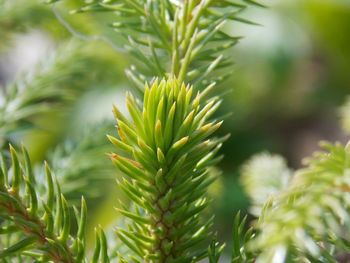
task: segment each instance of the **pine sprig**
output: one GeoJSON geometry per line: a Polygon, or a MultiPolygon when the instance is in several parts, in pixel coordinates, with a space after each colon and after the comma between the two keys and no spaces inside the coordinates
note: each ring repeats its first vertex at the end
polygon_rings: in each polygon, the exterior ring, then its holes
{"type": "Polygon", "coordinates": [[[24,164],[19,162],[17,152],[12,147],[10,148],[12,163],[12,167],[9,171],[3,161],[0,171],[1,180],[0,185],[0,216],[3,220],[3,224],[9,222],[14,231],[20,231],[21,235],[21,240],[9,246],[1,251],[0,258],[6,258],[15,255],[19,253],[40,259],[41,261],[50,260],[57,262],[75,262],[80,259],[80,254],[83,249],[84,231],[84,227],[86,219],[86,209],[84,199],[82,199],[82,209],[78,219],[80,223],[79,236],[75,238],[74,247],[68,244],[70,238],[69,234],[71,221],[68,205],[64,197],[59,190],[54,187],[55,182],[51,172],[47,164],[45,167],[47,179],[47,192],[46,200],[40,203],[35,190],[35,180],[28,157],[27,153],[23,152],[26,156],[24,164]]]}
{"type": "MultiPolygon", "coordinates": [[[[87,210],[84,198],[81,199],[80,211],[74,207],[75,215],[71,216],[71,208],[61,192],[60,187],[52,173],[47,163],[45,163],[45,170],[47,189],[45,198],[38,197],[37,190],[36,176],[32,170],[29,157],[25,149],[23,149],[24,161],[20,161],[17,153],[14,148],[10,145],[11,161],[11,168],[9,169],[3,156],[0,171],[0,215],[1,221],[0,230],[0,237],[1,241],[8,240],[7,246],[0,251],[0,258],[3,260],[19,257],[25,260],[35,259],[38,262],[65,262],[70,263],[81,262],[85,262],[86,258],[85,243],[85,232],[87,217],[87,210]],[[71,225],[72,219],[76,219],[77,229],[76,234],[72,235],[71,225]]],[[[95,258],[101,262],[108,262],[107,248],[103,231],[99,229],[96,234],[98,241],[95,250],[95,258]]]]}
{"type": "Polygon", "coordinates": [[[288,188],[273,199],[273,206],[267,205],[259,220],[258,227],[261,232],[251,245],[252,250],[261,252],[256,262],[288,262],[292,260],[299,261],[306,258],[320,262],[336,262],[334,253],[339,249],[349,251],[348,232],[344,232],[349,222],[349,193],[350,185],[348,180],[350,164],[350,151],[349,144],[345,147],[340,144],[324,144],[324,148],[328,151],[318,153],[308,161],[310,166],[297,172],[288,188]]]}
{"type": "Polygon", "coordinates": [[[253,1],[190,0],[180,1],[158,0],[153,1],[139,0],[94,0],[73,11],[73,13],[88,12],[111,12],[115,14],[115,19],[110,25],[126,39],[125,48],[141,63],[139,71],[133,66],[125,72],[142,92],[145,80],[149,82],[155,77],[163,77],[176,76],[180,82],[185,81],[194,85],[198,88],[203,88],[214,82],[218,83],[227,77],[224,69],[233,64],[227,51],[238,42],[239,37],[233,36],[224,31],[224,25],[232,20],[245,23],[253,23],[240,17],[240,13],[249,5],[260,5],[253,1]]]}
{"type": "Polygon", "coordinates": [[[208,167],[217,163],[221,159],[215,156],[225,138],[209,138],[221,126],[221,122],[212,121],[211,117],[221,102],[216,98],[212,99],[203,104],[203,93],[192,96],[193,88],[179,83],[177,79],[168,79],[160,82],[156,80],[150,87],[146,86],[142,110],[137,101],[130,93],[127,97],[127,104],[132,121],[123,116],[116,107],[114,111],[118,124],[119,139],[110,136],[110,141],[125,152],[124,156],[111,154],[112,161],[129,177],[120,182],[120,186],[135,205],[134,212],[127,209],[117,209],[121,214],[130,219],[129,230],[117,230],[118,237],[135,253],[138,258],[137,262],[144,260],[151,262],[190,262],[195,261],[207,253],[201,251],[193,252],[192,248],[197,247],[204,240],[208,238],[212,221],[202,222],[199,216],[201,212],[207,206],[206,190],[213,180],[208,174],[208,167]]]}

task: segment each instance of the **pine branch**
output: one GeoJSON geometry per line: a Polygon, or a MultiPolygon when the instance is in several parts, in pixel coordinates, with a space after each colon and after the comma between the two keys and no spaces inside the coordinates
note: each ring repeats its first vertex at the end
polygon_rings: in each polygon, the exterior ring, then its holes
{"type": "Polygon", "coordinates": [[[335,262],[334,248],[349,251],[348,232],[345,227],[349,224],[349,213],[347,208],[349,204],[349,193],[350,186],[348,178],[350,165],[350,151],[349,144],[345,147],[339,144],[334,145],[324,144],[325,152],[318,153],[308,161],[309,167],[297,172],[287,190],[276,196],[273,200],[273,207],[268,203],[258,223],[258,227],[261,232],[251,245],[252,250],[261,252],[256,262],[289,262],[295,260],[300,262],[306,258],[315,262],[335,262]]]}
{"type": "MultiPolygon", "coordinates": [[[[19,162],[17,154],[15,150],[11,147],[12,170],[12,174],[9,174],[4,161],[0,170],[1,180],[0,185],[1,189],[0,194],[0,217],[6,222],[11,222],[11,225],[15,231],[20,231],[22,235],[22,239],[16,243],[1,251],[0,257],[5,258],[18,253],[27,254],[31,257],[31,251],[38,250],[40,254],[34,254],[42,260],[51,260],[55,262],[73,262],[78,253],[73,251],[68,243],[70,228],[70,218],[68,205],[63,195],[58,191],[54,189],[54,181],[50,170],[48,166],[45,167],[46,171],[48,192],[46,199],[42,204],[41,209],[39,207],[38,197],[35,190],[35,178],[32,171],[28,155],[24,152],[26,157],[24,166],[19,162]],[[39,215],[40,209],[45,211],[42,218],[39,215]]],[[[84,226],[86,220],[84,200],[82,200],[82,210],[80,217],[81,226],[84,226]]],[[[76,249],[81,250],[82,248],[83,229],[79,229],[81,236],[76,241],[76,249]]]]}
{"type": "Polygon", "coordinates": [[[266,153],[262,153],[254,156],[243,166],[241,177],[242,184],[252,203],[250,212],[255,216],[259,216],[264,205],[270,198],[284,191],[288,186],[291,180],[292,175],[292,171],[287,167],[285,159],[283,157],[266,153]]]}
{"type": "Polygon", "coordinates": [[[170,79],[159,82],[156,80],[149,89],[146,85],[142,111],[133,95],[128,94],[127,99],[127,105],[132,119],[131,123],[116,107],[114,111],[118,124],[118,131],[120,140],[113,137],[109,138],[117,147],[125,152],[123,156],[115,154],[111,155],[113,162],[128,176],[129,180],[124,179],[119,185],[135,205],[134,211],[119,209],[120,213],[130,219],[129,231],[121,229],[117,231],[118,236],[138,257],[137,263],[143,260],[149,262],[187,262],[198,260],[207,253],[198,250],[194,254],[192,248],[197,246],[208,237],[212,221],[202,222],[199,216],[201,212],[207,205],[206,190],[213,180],[208,174],[208,167],[217,163],[221,159],[214,157],[222,144],[224,138],[210,139],[210,135],[220,127],[221,122],[210,121],[210,118],[220,103],[216,97],[203,104],[203,94],[199,93],[193,99],[192,94],[192,87],[181,84],[175,79],[170,79]]]}
{"type": "Polygon", "coordinates": [[[180,1],[158,0],[153,1],[139,0],[93,0],[72,13],[91,12],[114,12],[116,21],[111,22],[111,26],[126,39],[125,47],[142,65],[138,71],[134,66],[126,71],[128,76],[143,93],[144,81],[150,82],[155,76],[160,77],[176,76],[180,82],[192,83],[199,89],[207,86],[214,82],[219,82],[226,78],[224,69],[233,64],[227,51],[238,42],[239,38],[226,33],[223,26],[229,22],[236,21],[246,23],[252,23],[241,18],[240,14],[249,4],[259,5],[252,1],[233,1],[203,0],[199,1],[191,0],[180,1]]]}
{"type": "MultiPolygon", "coordinates": [[[[39,202],[39,197],[37,193],[37,179],[32,170],[28,154],[24,148],[23,151],[24,161],[20,162],[15,149],[10,146],[12,166],[9,170],[3,156],[0,172],[0,218],[2,218],[0,236],[2,240],[7,239],[10,243],[0,253],[0,259],[5,260],[14,257],[27,258],[25,260],[34,259],[38,262],[85,262],[85,237],[86,217],[87,211],[84,198],[81,199],[81,210],[79,211],[75,208],[75,214],[74,218],[77,223],[77,230],[76,235],[71,236],[71,213],[70,207],[60,189],[60,187],[46,162],[45,169],[47,188],[45,200],[39,202]],[[19,233],[17,240],[10,236],[19,233]]],[[[101,258],[101,262],[107,262],[108,258],[106,254],[107,249],[104,234],[99,228],[97,232],[97,243],[95,251],[95,259],[101,258]]]]}

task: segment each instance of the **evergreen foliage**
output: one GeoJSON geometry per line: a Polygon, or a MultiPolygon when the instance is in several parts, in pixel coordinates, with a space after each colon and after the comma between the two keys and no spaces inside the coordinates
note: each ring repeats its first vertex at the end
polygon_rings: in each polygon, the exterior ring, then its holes
{"type": "Polygon", "coordinates": [[[121,229],[117,231],[118,236],[139,256],[139,260],[131,260],[138,262],[145,260],[160,262],[189,262],[203,257],[206,253],[199,250],[191,254],[191,249],[207,238],[210,233],[211,220],[204,223],[200,220],[199,213],[206,207],[207,201],[205,197],[207,188],[213,180],[209,173],[208,167],[217,163],[220,159],[215,157],[225,138],[210,139],[210,135],[220,127],[221,123],[209,119],[221,103],[217,98],[212,99],[203,104],[203,92],[193,96],[193,88],[182,83],[175,79],[170,79],[159,82],[156,80],[149,88],[146,85],[142,111],[138,106],[136,100],[130,93],[127,97],[127,105],[132,119],[132,123],[115,107],[114,111],[118,124],[118,131],[120,140],[113,137],[109,138],[117,147],[125,152],[124,156],[114,154],[110,155],[113,161],[131,180],[123,180],[119,185],[134,203],[134,211],[119,209],[118,211],[131,220],[127,232],[121,229]]]}
{"type": "Polygon", "coordinates": [[[114,29],[126,38],[125,49],[140,62],[139,69],[133,66],[125,72],[129,77],[143,93],[144,81],[150,81],[156,76],[161,77],[177,76],[179,82],[192,83],[198,90],[210,84],[224,80],[228,73],[222,70],[232,64],[228,50],[239,41],[239,37],[233,36],[224,31],[224,25],[232,20],[247,23],[253,23],[240,17],[241,12],[249,5],[263,6],[251,0],[235,1],[203,0],[199,1],[193,0],[178,1],[160,0],[151,1],[141,0],[122,1],[118,0],[92,0],[78,9],[72,11],[72,13],[89,12],[110,12],[114,14],[115,20],[110,24],[114,29]]]}
{"type": "MultiPolygon", "coordinates": [[[[257,254],[257,262],[337,262],[336,258],[339,254],[349,251],[348,234],[347,228],[349,224],[348,201],[350,152],[349,145],[345,147],[339,143],[334,145],[327,143],[323,143],[324,152],[315,153],[313,157],[307,160],[308,167],[295,172],[289,186],[282,191],[275,193],[271,192],[271,198],[267,201],[255,226],[258,233],[249,246],[251,251],[257,254]]],[[[270,172],[279,171],[278,167],[270,172]]]]}
{"type": "Polygon", "coordinates": [[[6,237],[0,240],[6,248],[1,251],[0,256],[5,262],[7,258],[17,256],[23,260],[30,260],[31,257],[41,262],[82,262],[84,255],[84,241],[86,218],[86,206],[83,198],[81,202],[81,211],[76,213],[76,219],[79,225],[77,233],[74,237],[70,235],[71,223],[70,209],[64,196],[62,195],[59,187],[47,164],[45,164],[46,184],[47,193],[45,198],[42,202],[36,193],[36,181],[27,152],[23,149],[24,161],[20,163],[18,155],[12,146],[10,146],[11,158],[12,165],[8,170],[5,158],[2,155],[2,163],[0,171],[0,214],[2,219],[1,226],[1,234],[6,237]]]}
{"type": "MultiPolygon", "coordinates": [[[[56,54],[27,76],[20,78],[6,87],[0,106],[0,141],[2,149],[0,173],[0,259],[4,262],[101,262],[193,263],[203,260],[210,263],[218,263],[225,247],[211,230],[213,219],[205,220],[202,215],[209,201],[207,190],[216,178],[210,171],[222,158],[218,153],[228,136],[215,137],[214,133],[221,127],[222,120],[215,115],[223,100],[214,89],[229,73],[225,71],[231,63],[229,50],[240,38],[226,33],[224,25],[233,21],[255,24],[242,18],[241,13],[247,6],[263,6],[253,0],[153,0],[93,0],[75,2],[79,7],[71,13],[104,12],[114,16],[109,25],[125,38],[125,49],[136,58],[137,67],[132,66],[125,72],[138,88],[140,97],[128,93],[126,97],[127,115],[118,105],[113,108],[118,135],[108,135],[110,146],[100,141],[110,124],[101,124],[99,129],[92,129],[76,141],[68,140],[48,157],[58,178],[45,162],[44,168],[33,169],[28,153],[24,148],[19,155],[11,145],[8,152],[4,145],[13,141],[13,133],[35,126],[34,116],[56,110],[60,111],[73,101],[86,82],[80,81],[87,76],[90,58],[82,44],[68,43],[58,50],[56,54]],[[86,239],[87,209],[85,201],[103,197],[104,184],[112,178],[114,172],[102,159],[107,151],[113,163],[126,175],[118,180],[118,186],[128,199],[116,209],[125,219],[116,229],[114,240],[123,243],[115,245],[99,226],[95,230],[95,246],[92,252],[86,239]]],[[[248,216],[238,213],[233,221],[231,263],[335,262],[342,253],[349,253],[349,196],[350,146],[324,144],[325,151],[316,154],[308,160],[307,167],[295,172],[288,168],[284,159],[276,155],[262,154],[254,157],[242,168],[242,182],[252,202],[252,214],[258,218],[249,226],[248,216]]],[[[6,25],[23,18],[23,7],[32,7],[32,1],[24,5],[0,1],[0,33],[6,25]],[[7,17],[4,10],[11,10],[7,17]],[[12,13],[13,20],[8,20],[12,13]]],[[[345,129],[348,125],[348,104],[342,108],[345,129]]],[[[65,1],[49,0],[53,4],[65,1]]]]}

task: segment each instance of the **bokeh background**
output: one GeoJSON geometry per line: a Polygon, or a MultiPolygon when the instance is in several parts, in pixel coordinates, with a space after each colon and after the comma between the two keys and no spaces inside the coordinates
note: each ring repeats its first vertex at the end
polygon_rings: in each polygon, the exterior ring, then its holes
{"type": "MultiPolygon", "coordinates": [[[[114,20],[107,14],[82,14],[70,15],[67,11],[75,6],[74,0],[69,5],[58,4],[53,8],[35,0],[0,0],[0,143],[3,150],[9,142],[19,145],[23,143],[29,150],[40,174],[42,160],[49,160],[63,188],[71,200],[78,200],[81,194],[87,194],[90,208],[89,224],[108,226],[118,218],[118,214],[111,209],[122,196],[114,180],[119,177],[118,172],[110,163],[106,153],[114,150],[106,138],[105,133],[115,134],[113,118],[111,110],[112,104],[124,105],[124,92],[132,88],[131,82],[125,77],[124,69],[135,62],[122,50],[122,39],[107,25],[114,20]],[[26,107],[33,102],[40,106],[36,109],[26,107]]],[[[239,210],[248,211],[249,199],[241,186],[239,178],[242,164],[255,154],[264,151],[280,154],[285,157],[290,167],[294,169],[302,166],[302,159],[318,149],[318,141],[325,140],[346,142],[347,137],[342,127],[340,110],[350,92],[350,0],[266,0],[267,9],[253,8],[244,12],[244,17],[256,22],[261,26],[235,24],[227,29],[232,33],[244,37],[232,51],[236,64],[228,70],[233,74],[224,84],[225,100],[219,114],[233,113],[226,117],[221,133],[231,135],[223,150],[225,157],[218,169],[222,171],[222,175],[209,191],[213,201],[207,215],[216,214],[215,226],[219,239],[229,242],[234,214],[239,210]]]]}

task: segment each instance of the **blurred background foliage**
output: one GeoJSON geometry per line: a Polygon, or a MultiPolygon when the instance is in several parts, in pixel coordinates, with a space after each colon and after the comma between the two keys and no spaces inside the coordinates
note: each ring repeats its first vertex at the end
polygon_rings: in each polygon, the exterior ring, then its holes
{"type": "MultiPolygon", "coordinates": [[[[114,182],[118,174],[105,153],[111,152],[111,146],[104,134],[115,134],[112,111],[112,104],[124,105],[124,91],[133,85],[125,78],[124,69],[135,62],[122,51],[122,41],[109,25],[112,20],[105,14],[80,14],[70,15],[68,11],[81,1],[70,1],[70,6],[60,3],[51,8],[39,0],[0,0],[0,86],[2,94],[0,98],[0,142],[2,149],[10,142],[17,145],[24,144],[29,150],[36,164],[48,159],[61,182],[63,190],[72,201],[82,194],[87,195],[90,209],[89,223],[107,225],[119,217],[111,208],[121,196],[114,182]],[[73,170],[70,162],[75,164],[73,170]]],[[[246,12],[245,17],[261,24],[261,26],[243,25],[228,26],[227,31],[244,37],[233,50],[235,65],[229,69],[232,75],[223,85],[227,93],[219,114],[223,115],[232,112],[225,120],[221,133],[231,135],[223,150],[225,157],[220,167],[223,174],[210,191],[213,197],[212,207],[208,214],[216,214],[216,225],[220,240],[229,240],[234,214],[239,210],[249,210],[249,201],[239,181],[242,164],[254,154],[264,151],[280,154],[285,157],[288,167],[295,169],[300,167],[302,158],[309,155],[317,148],[319,140],[346,141],[345,131],[350,132],[350,101],[346,102],[350,89],[350,0],[271,0],[264,1],[268,9],[253,9],[246,12]]]]}

